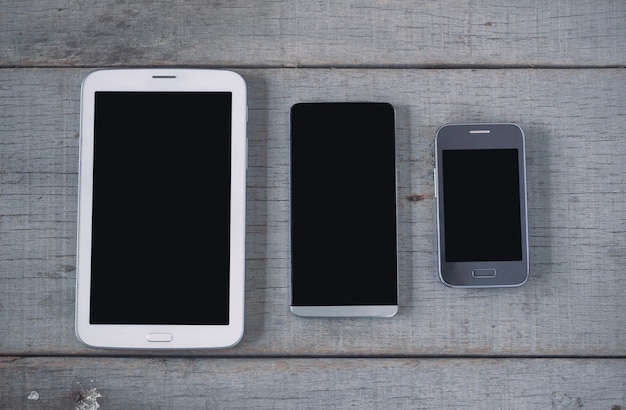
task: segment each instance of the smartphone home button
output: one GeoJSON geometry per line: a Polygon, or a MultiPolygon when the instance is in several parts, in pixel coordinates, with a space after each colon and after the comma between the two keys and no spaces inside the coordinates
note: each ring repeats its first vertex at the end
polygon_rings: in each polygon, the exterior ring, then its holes
{"type": "Polygon", "coordinates": [[[472,271],[472,276],[476,278],[492,278],[496,276],[496,270],[494,269],[476,269],[472,271]]]}
{"type": "Polygon", "coordinates": [[[146,337],[149,342],[168,342],[172,341],[173,338],[172,334],[168,333],[149,333],[146,337]]]}

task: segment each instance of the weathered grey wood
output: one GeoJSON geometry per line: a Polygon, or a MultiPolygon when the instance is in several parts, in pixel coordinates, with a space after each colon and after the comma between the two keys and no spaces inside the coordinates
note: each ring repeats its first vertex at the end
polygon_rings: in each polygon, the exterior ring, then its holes
{"type": "Polygon", "coordinates": [[[0,358],[0,407],[9,409],[56,408],[73,408],[89,397],[102,396],[96,399],[103,409],[168,409],[172,408],[207,409],[263,408],[316,409],[324,408],[499,409],[622,409],[625,405],[626,360],[559,360],[411,359],[160,359],[74,358],[9,358],[0,358]]]}
{"type": "Polygon", "coordinates": [[[260,0],[152,2],[154,1],[0,1],[0,408],[88,408],[90,394],[104,408],[393,408],[626,409],[626,100],[626,70],[607,67],[626,66],[626,3],[621,1],[384,0],[342,1],[260,0]],[[247,229],[246,329],[243,342],[229,350],[178,352],[103,351],[82,346],[74,336],[74,307],[79,100],[80,82],[90,67],[183,66],[236,68],[248,81],[250,106],[247,229]],[[293,102],[371,100],[392,102],[397,108],[400,245],[400,313],[393,319],[301,319],[289,314],[289,262],[288,111],[293,102]],[[530,281],[521,288],[502,290],[453,290],[441,284],[437,276],[432,144],[435,130],[445,122],[511,121],[519,123],[527,133],[531,268],[530,281]],[[436,67],[461,68],[547,67],[552,69],[440,70],[436,67]]]}
{"type": "Polygon", "coordinates": [[[264,0],[251,3],[245,0],[161,2],[147,1],[119,2],[111,0],[94,2],[60,0],[46,1],[4,0],[0,8],[0,66],[89,66],[164,65],[235,66],[348,66],[517,65],[526,66],[547,65],[570,66],[625,65],[626,58],[626,3],[614,0],[561,2],[528,0],[512,1],[474,0],[414,1],[396,0],[378,1],[264,0]]]}
{"type": "MultiPolygon", "coordinates": [[[[624,356],[626,352],[626,217],[624,176],[626,172],[626,70],[390,70],[254,69],[241,71],[249,86],[249,169],[248,173],[246,329],[243,342],[231,350],[179,353],[201,355],[542,355],[624,356]],[[393,319],[301,319],[289,314],[289,262],[288,112],[293,102],[369,100],[390,101],[397,109],[400,246],[400,313],[393,319]],[[520,123],[527,133],[531,269],[529,282],[517,289],[455,290],[443,286],[437,277],[431,144],[436,128],[443,123],[464,121],[508,121],[520,123]]],[[[0,77],[0,354],[108,354],[81,346],[73,334],[79,107],[80,81],[89,70],[67,69],[2,69],[0,77]]]]}

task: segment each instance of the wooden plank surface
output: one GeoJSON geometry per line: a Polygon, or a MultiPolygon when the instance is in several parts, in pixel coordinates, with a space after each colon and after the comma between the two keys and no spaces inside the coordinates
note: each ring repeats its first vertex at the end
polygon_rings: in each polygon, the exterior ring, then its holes
{"type": "Polygon", "coordinates": [[[98,358],[26,358],[0,357],[0,407],[9,409],[70,408],[92,405],[91,397],[104,409],[138,409],[155,408],[198,409],[275,408],[308,409],[333,408],[492,409],[539,409],[572,410],[581,408],[615,410],[626,407],[626,360],[548,359],[523,360],[429,359],[187,359],[182,358],[140,359],[98,358]]]}
{"type": "MultiPolygon", "coordinates": [[[[626,222],[624,178],[626,171],[626,139],[624,135],[626,108],[626,69],[577,70],[573,69],[453,70],[239,69],[249,85],[249,156],[247,218],[246,327],[243,341],[233,349],[179,353],[183,355],[282,356],[441,356],[626,356],[626,222]],[[400,254],[400,312],[393,319],[302,319],[289,314],[289,151],[288,110],[295,102],[371,100],[392,102],[397,110],[398,179],[400,254]],[[444,123],[465,121],[507,121],[520,123],[527,135],[528,188],[531,256],[531,276],[527,284],[516,289],[456,290],[442,286],[437,276],[435,218],[433,191],[433,134],[444,123]]],[[[79,102],[80,82],[90,69],[1,69],[0,79],[0,355],[106,355],[112,352],[82,347],[73,335],[74,306],[79,102]]],[[[146,355],[123,350],[115,355],[146,355]]]]}
{"type": "Polygon", "coordinates": [[[416,1],[394,0],[325,1],[321,0],[262,0],[251,3],[245,0],[164,2],[146,0],[127,2],[110,0],[97,2],[64,0],[40,1],[4,0],[0,6],[0,66],[124,66],[128,65],[275,66],[479,66],[623,66],[626,62],[626,3],[618,0],[564,1],[420,0],[416,1]]]}
{"type": "Polygon", "coordinates": [[[626,2],[617,0],[583,1],[398,0],[328,1],[319,0],[140,1],[0,1],[0,408],[95,408],[96,402],[104,408],[400,408],[621,409],[626,407],[626,137],[626,46],[626,2]],[[247,216],[246,327],[243,342],[229,350],[166,352],[108,351],[83,347],[74,336],[74,320],[79,97],[81,79],[95,67],[178,66],[231,68],[243,75],[249,86],[249,155],[247,216]],[[388,101],[397,108],[397,122],[400,259],[400,312],[392,319],[301,319],[289,314],[289,107],[298,101],[388,101]],[[516,289],[456,290],[438,282],[433,184],[433,136],[440,124],[469,121],[507,121],[519,123],[527,133],[531,274],[528,284],[516,289]]]}

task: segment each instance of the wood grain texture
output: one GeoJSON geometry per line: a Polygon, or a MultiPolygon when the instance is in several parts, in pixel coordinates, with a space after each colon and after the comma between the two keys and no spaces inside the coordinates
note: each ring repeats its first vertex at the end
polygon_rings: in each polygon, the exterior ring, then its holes
{"type": "MultiPolygon", "coordinates": [[[[250,115],[248,127],[249,147],[246,271],[246,327],[243,341],[232,350],[179,353],[183,355],[336,355],[355,356],[487,355],[626,356],[626,217],[624,179],[626,172],[626,139],[623,135],[626,111],[626,69],[583,70],[395,70],[255,69],[239,71],[248,82],[250,115]],[[289,314],[289,109],[293,103],[305,101],[363,101],[388,101],[397,108],[397,122],[400,265],[400,312],[393,319],[302,319],[289,314]],[[462,122],[518,122],[526,132],[531,256],[531,275],[527,284],[517,289],[457,290],[445,287],[438,280],[433,185],[433,135],[440,124],[462,122]]],[[[81,346],[74,336],[74,306],[79,106],[80,81],[89,69],[2,69],[0,75],[0,353],[5,355],[80,354],[110,354],[81,346]]],[[[145,353],[122,351],[120,355],[140,355],[145,353]]]]}
{"type": "Polygon", "coordinates": [[[302,0],[220,1],[102,1],[98,2],[66,0],[38,1],[4,0],[0,9],[0,66],[102,66],[179,65],[248,67],[253,66],[293,67],[298,66],[502,66],[588,66],[625,65],[626,59],[626,3],[618,0],[586,1],[579,0],[562,2],[527,0],[516,1],[468,0],[418,1],[390,0],[340,1],[302,0]]]}
{"type": "Polygon", "coordinates": [[[0,407],[13,409],[70,408],[80,405],[87,395],[99,394],[98,403],[102,408],[147,409],[234,409],[243,408],[266,409],[284,408],[295,409],[348,408],[477,409],[540,409],[571,410],[585,408],[610,410],[626,406],[626,362],[622,360],[559,360],[411,359],[195,359],[38,358],[8,358],[0,358],[0,407]]]}
{"type": "Polygon", "coordinates": [[[615,0],[586,1],[420,0],[318,0],[104,1],[66,0],[34,1],[4,0],[0,2],[0,408],[88,408],[89,395],[104,408],[323,408],[626,409],[626,125],[626,69],[626,37],[626,2],[615,0]],[[160,352],[108,351],[83,347],[74,336],[74,317],[80,82],[93,67],[174,66],[233,68],[246,78],[249,93],[246,282],[246,326],[242,343],[229,350],[160,352]],[[289,314],[289,108],[298,101],[390,101],[397,109],[398,180],[400,260],[400,312],[392,319],[302,319],[289,314]],[[456,122],[517,122],[526,131],[531,258],[531,275],[527,284],[517,289],[459,290],[447,288],[438,280],[433,182],[433,134],[441,124],[456,122]]]}

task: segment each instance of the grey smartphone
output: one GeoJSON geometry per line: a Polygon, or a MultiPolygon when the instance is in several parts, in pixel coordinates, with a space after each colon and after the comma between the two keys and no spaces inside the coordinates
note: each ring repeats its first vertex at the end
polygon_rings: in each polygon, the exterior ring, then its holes
{"type": "Polygon", "coordinates": [[[296,103],[291,110],[291,252],[292,256],[291,297],[291,311],[298,316],[351,317],[357,316],[388,317],[395,315],[398,309],[397,230],[395,144],[395,110],[391,104],[372,102],[345,102],[341,103],[296,103]]]}
{"type": "Polygon", "coordinates": [[[438,244],[439,250],[439,275],[444,284],[453,287],[518,287],[527,281],[529,273],[525,154],[525,139],[523,131],[517,124],[498,124],[451,124],[440,127],[435,135],[435,191],[437,198],[438,244]]]}

